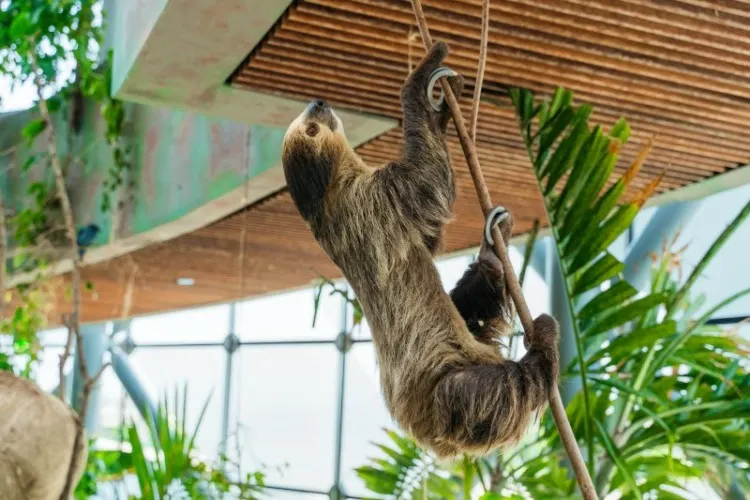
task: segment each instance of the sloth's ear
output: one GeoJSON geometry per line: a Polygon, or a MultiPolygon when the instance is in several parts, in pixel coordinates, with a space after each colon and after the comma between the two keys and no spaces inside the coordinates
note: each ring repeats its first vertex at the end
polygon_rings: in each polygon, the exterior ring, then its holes
{"type": "Polygon", "coordinates": [[[324,145],[319,150],[309,141],[296,141],[284,149],[282,160],[285,176],[290,193],[297,208],[304,219],[309,221],[321,213],[323,208],[325,195],[332,178],[336,158],[333,149],[324,145]]]}

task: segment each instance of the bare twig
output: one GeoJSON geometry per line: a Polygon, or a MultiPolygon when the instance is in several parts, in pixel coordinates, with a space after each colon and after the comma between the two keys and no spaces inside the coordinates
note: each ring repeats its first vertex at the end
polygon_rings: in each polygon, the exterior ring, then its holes
{"type": "Polygon", "coordinates": [[[67,327],[68,333],[63,352],[59,358],[59,364],[58,368],[59,372],[59,383],[58,390],[59,392],[58,397],[64,402],[66,402],[66,378],[64,368],[71,354],[73,343],[72,327],[69,319],[66,315],[63,319],[63,324],[67,327]]]}
{"type": "MultiPolygon", "coordinates": [[[[453,119],[462,148],[467,161],[480,205],[486,217],[494,207],[482,173],[475,146],[468,132],[457,100],[445,76],[440,81],[446,101],[451,109],[453,119]]],[[[565,447],[584,500],[596,499],[597,495],[569,422],[560,395],[559,390],[556,386],[554,391],[550,394],[549,405],[562,442],[565,447]]],[[[523,296],[521,288],[508,255],[506,247],[499,229],[496,225],[493,229],[494,250],[503,265],[510,294],[513,299],[527,338],[533,338],[533,318],[523,296]]],[[[421,0],[411,0],[412,5],[424,45],[428,50],[432,45],[432,41],[421,4],[421,0]]]]}
{"type": "Polygon", "coordinates": [[[17,145],[13,145],[3,150],[0,150],[0,157],[12,154],[17,152],[18,147],[17,145]]]}
{"type": "Polygon", "coordinates": [[[480,51],[474,90],[472,111],[470,124],[471,130],[471,140],[476,143],[476,135],[481,96],[486,64],[488,46],[490,7],[490,0],[483,0],[483,17],[480,47],[480,51]]]}
{"type": "Polygon", "coordinates": [[[7,242],[7,235],[5,215],[5,206],[1,189],[0,191],[0,321],[4,317],[5,295],[5,290],[7,281],[6,278],[7,242]]]}

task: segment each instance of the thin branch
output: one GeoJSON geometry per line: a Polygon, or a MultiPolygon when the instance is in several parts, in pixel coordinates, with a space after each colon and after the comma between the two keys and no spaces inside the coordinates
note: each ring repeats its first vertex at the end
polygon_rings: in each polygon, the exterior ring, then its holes
{"type": "Polygon", "coordinates": [[[474,90],[472,111],[470,124],[471,130],[471,140],[476,143],[476,136],[481,96],[482,89],[486,65],[488,46],[490,7],[490,0],[483,0],[483,18],[480,45],[480,51],[474,90]]]}
{"type": "MultiPolygon", "coordinates": [[[[453,119],[481,207],[486,217],[494,207],[482,173],[475,146],[468,132],[457,100],[446,78],[442,77],[441,83],[445,99],[451,110],[453,119]]],[[[550,395],[549,405],[562,442],[565,447],[584,500],[596,499],[597,495],[569,422],[560,395],[559,390],[556,386],[550,395]]],[[[533,318],[523,296],[520,285],[516,277],[503,239],[498,227],[493,227],[494,251],[503,264],[509,291],[513,299],[527,338],[533,338],[533,318]]],[[[432,45],[432,41],[421,4],[421,0],[411,0],[423,42],[428,50],[432,45]]]]}
{"type": "Polygon", "coordinates": [[[12,154],[16,152],[18,148],[18,145],[14,145],[2,150],[0,150],[0,157],[12,154]]]}
{"type": "Polygon", "coordinates": [[[7,244],[7,232],[5,216],[5,207],[2,190],[0,190],[0,321],[4,318],[5,295],[5,290],[7,281],[6,276],[7,244]]]}
{"type": "Polygon", "coordinates": [[[70,352],[70,346],[75,335],[77,346],[77,354],[83,382],[82,400],[76,430],[76,434],[66,477],[66,481],[60,499],[65,500],[69,498],[74,486],[74,479],[79,448],[82,444],[87,402],[93,384],[88,384],[88,373],[86,367],[86,360],[80,334],[81,286],[81,271],[82,263],[77,243],[75,225],[71,202],[67,191],[61,159],[57,150],[56,141],[58,137],[55,125],[43,94],[44,84],[35,51],[31,50],[28,55],[35,75],[34,82],[37,90],[39,110],[47,128],[47,148],[49,152],[49,158],[54,174],[57,193],[61,203],[73,264],[73,269],[71,274],[72,288],[72,311],[69,320],[69,329],[65,352],[61,357],[60,372],[60,385],[61,395],[65,393],[64,376],[64,365],[70,352]]]}
{"type": "Polygon", "coordinates": [[[59,392],[58,397],[64,402],[66,402],[66,378],[64,368],[71,354],[73,342],[72,327],[67,316],[63,320],[63,324],[65,324],[68,330],[65,346],[62,354],[60,355],[58,368],[59,372],[59,384],[58,388],[59,392]]]}

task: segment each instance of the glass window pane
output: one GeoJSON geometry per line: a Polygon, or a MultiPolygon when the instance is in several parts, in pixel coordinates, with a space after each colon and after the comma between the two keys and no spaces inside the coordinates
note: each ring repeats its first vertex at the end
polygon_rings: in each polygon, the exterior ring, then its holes
{"type": "Polygon", "coordinates": [[[228,333],[229,327],[229,307],[226,303],[214,306],[189,309],[163,314],[158,314],[135,318],[131,321],[131,335],[134,342],[140,345],[146,345],[152,343],[173,343],[177,344],[195,342],[222,342],[228,333]]]}
{"type": "Polygon", "coordinates": [[[179,391],[181,397],[184,384],[188,384],[187,428],[193,430],[204,404],[210,395],[210,400],[196,441],[199,452],[210,459],[217,459],[221,433],[221,422],[222,404],[225,373],[225,363],[226,351],[221,347],[182,348],[177,346],[168,348],[137,347],[129,357],[140,378],[144,381],[155,402],[163,398],[166,391],[170,402],[174,401],[175,388],[179,391]]]}
{"type": "Polygon", "coordinates": [[[641,235],[647,226],[651,219],[655,213],[658,207],[649,207],[647,208],[643,208],[637,215],[633,222],[633,235],[634,241],[641,235]]]}
{"type": "Polygon", "coordinates": [[[67,340],[68,333],[67,328],[61,327],[45,330],[38,333],[38,338],[42,346],[64,346],[67,340]]]}
{"type": "Polygon", "coordinates": [[[269,341],[290,340],[333,339],[339,334],[342,307],[340,295],[329,295],[330,289],[324,289],[320,302],[315,328],[312,326],[314,307],[314,288],[307,288],[299,290],[252,299],[238,303],[236,315],[236,334],[244,341],[269,341]]]}
{"type": "MultiPolygon", "coordinates": [[[[42,390],[49,392],[55,389],[59,384],[59,371],[60,357],[63,353],[64,349],[61,347],[45,347],[39,354],[39,359],[34,371],[35,377],[35,381],[42,390]]],[[[65,366],[66,380],[69,387],[72,387],[72,378],[71,371],[73,367],[73,354],[68,359],[65,366]]]]}
{"type": "Polygon", "coordinates": [[[122,422],[123,415],[127,398],[127,394],[112,368],[108,367],[102,374],[99,380],[100,390],[100,401],[99,428],[98,437],[114,439],[118,437],[118,429],[122,422]]]}
{"type": "Polygon", "coordinates": [[[356,340],[360,340],[371,339],[372,337],[370,328],[366,318],[363,318],[361,324],[352,331],[352,338],[356,340]]]}
{"type": "Polygon", "coordinates": [[[395,428],[396,426],[384,404],[374,349],[372,344],[355,344],[347,355],[346,368],[347,372],[346,377],[343,429],[342,474],[341,478],[346,494],[358,496],[367,496],[368,492],[354,470],[366,463],[368,457],[377,455],[378,451],[372,443],[383,443],[388,438],[382,428],[395,428]]]}
{"type": "MultiPolygon", "coordinates": [[[[700,207],[681,233],[675,248],[688,244],[687,248],[682,257],[683,281],[689,274],[718,236],[735,217],[750,198],[750,185],[719,193],[705,199],[700,207]]],[[[750,282],[750,266],[737,264],[746,262],[750,245],[750,222],[746,221],[724,245],[697,281],[693,289],[693,294],[705,293],[707,298],[705,310],[735,293],[746,288],[750,282]]],[[[750,315],[750,296],[745,296],[717,313],[716,317],[726,317],[750,315]]]]}
{"type": "Polygon", "coordinates": [[[468,256],[459,256],[436,261],[436,267],[437,267],[445,290],[449,292],[454,288],[457,282],[462,276],[466,270],[471,260],[468,256]]]}
{"type": "Polygon", "coordinates": [[[253,471],[265,466],[267,483],[326,492],[333,485],[334,446],[334,434],[336,423],[336,397],[338,384],[339,354],[333,346],[302,345],[298,346],[243,346],[234,357],[233,391],[228,450],[231,456],[242,464],[243,472],[253,471]],[[241,456],[235,456],[237,447],[241,456]]]}

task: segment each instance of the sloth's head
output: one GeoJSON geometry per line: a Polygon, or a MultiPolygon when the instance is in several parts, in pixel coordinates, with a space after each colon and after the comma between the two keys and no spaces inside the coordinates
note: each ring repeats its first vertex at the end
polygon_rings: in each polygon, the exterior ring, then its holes
{"type": "Polygon", "coordinates": [[[322,99],[313,99],[305,109],[290,125],[287,131],[285,139],[293,138],[293,136],[303,136],[307,138],[319,141],[328,138],[333,135],[339,135],[345,139],[343,125],[341,121],[327,102],[322,99]]]}
{"type": "Polygon", "coordinates": [[[315,99],[306,108],[290,125],[285,135],[282,147],[282,161],[287,184],[293,199],[302,216],[308,221],[321,212],[326,191],[338,166],[345,162],[348,154],[351,150],[344,135],[343,124],[330,106],[323,99],[315,99]]]}

